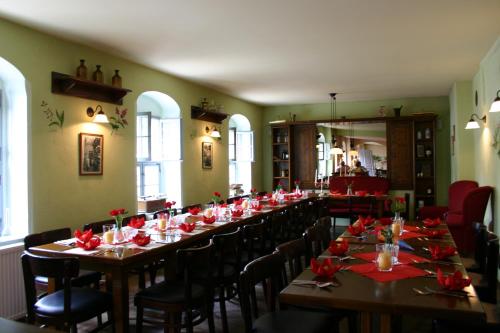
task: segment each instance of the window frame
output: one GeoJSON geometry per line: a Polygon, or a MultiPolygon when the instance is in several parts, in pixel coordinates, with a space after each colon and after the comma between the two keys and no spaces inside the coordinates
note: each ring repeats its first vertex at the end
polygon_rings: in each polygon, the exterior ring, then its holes
{"type": "MultiPolygon", "coordinates": [[[[151,126],[152,112],[138,112],[136,118],[136,122],[138,117],[143,116],[147,116],[148,118],[148,135],[146,136],[148,139],[148,156],[147,158],[137,159],[138,162],[151,161],[152,152],[151,141],[151,126]]],[[[139,136],[138,136],[136,132],[136,143],[139,136]]],[[[142,139],[145,136],[141,136],[142,139]]]]}

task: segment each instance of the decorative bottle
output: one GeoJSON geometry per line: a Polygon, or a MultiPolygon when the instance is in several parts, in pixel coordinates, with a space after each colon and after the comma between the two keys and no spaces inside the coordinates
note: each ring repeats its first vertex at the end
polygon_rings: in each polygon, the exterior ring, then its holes
{"type": "Polygon", "coordinates": [[[96,65],[96,69],[93,73],[93,80],[97,82],[102,83],[103,81],[103,74],[100,68],[101,68],[101,65],[96,65]]]}
{"type": "Polygon", "coordinates": [[[83,59],[80,60],[80,65],[77,67],[76,72],[76,77],[82,79],[87,79],[87,68],[85,65],[85,60],[83,59]]]}
{"type": "Polygon", "coordinates": [[[122,87],[122,79],[119,74],[119,70],[115,70],[115,74],[112,78],[112,86],[120,88],[122,87]]]}

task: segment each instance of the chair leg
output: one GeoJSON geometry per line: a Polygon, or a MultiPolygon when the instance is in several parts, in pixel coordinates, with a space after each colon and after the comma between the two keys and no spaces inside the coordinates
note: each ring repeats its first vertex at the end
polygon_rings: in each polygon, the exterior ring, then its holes
{"type": "Polygon", "coordinates": [[[209,333],[215,333],[214,315],[213,308],[214,305],[212,299],[213,301],[213,297],[211,300],[207,300],[207,317],[209,329],[209,333]]]}
{"type": "Polygon", "coordinates": [[[136,318],[136,333],[140,333],[142,332],[143,318],[143,308],[141,304],[137,305],[136,318]]]}
{"type": "MultiPolygon", "coordinates": [[[[192,320],[193,322],[192,310],[193,309],[189,308],[186,311],[186,325],[187,333],[193,333],[193,329],[192,320]]],[[[181,325],[182,323],[182,317],[181,318],[181,325]]],[[[182,314],[180,315],[182,316],[182,314]]]]}
{"type": "Polygon", "coordinates": [[[225,290],[224,286],[220,286],[219,289],[219,298],[221,317],[222,323],[223,333],[228,333],[228,329],[227,316],[225,302],[225,290]]]}
{"type": "Polygon", "coordinates": [[[357,333],[358,331],[357,327],[358,317],[357,313],[356,313],[348,316],[348,332],[351,333],[357,333]]]}

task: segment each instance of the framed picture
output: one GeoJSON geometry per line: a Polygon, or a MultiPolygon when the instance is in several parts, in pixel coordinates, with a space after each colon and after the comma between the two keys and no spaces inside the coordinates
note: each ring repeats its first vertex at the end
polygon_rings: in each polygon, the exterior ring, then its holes
{"type": "Polygon", "coordinates": [[[83,133],[79,133],[79,175],[103,175],[103,135],[83,133]]]}
{"type": "Polygon", "coordinates": [[[212,169],[213,159],[213,143],[209,142],[202,142],[202,168],[205,169],[212,169]]]}

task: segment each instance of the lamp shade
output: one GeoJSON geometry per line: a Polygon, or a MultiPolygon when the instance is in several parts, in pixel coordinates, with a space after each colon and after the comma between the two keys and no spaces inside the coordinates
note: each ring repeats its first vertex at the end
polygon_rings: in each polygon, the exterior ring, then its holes
{"type": "Polygon", "coordinates": [[[343,154],[343,150],[340,148],[335,146],[330,149],[330,154],[333,155],[339,155],[343,154]]]}
{"type": "Polygon", "coordinates": [[[98,123],[109,123],[109,121],[107,117],[104,113],[103,111],[100,111],[95,117],[93,121],[93,122],[98,123]]]}
{"type": "Polygon", "coordinates": [[[476,121],[472,119],[470,119],[470,120],[467,124],[465,128],[466,129],[476,129],[480,128],[480,127],[477,121],[476,121]]]}
{"type": "Polygon", "coordinates": [[[221,138],[221,135],[219,131],[215,128],[214,128],[211,133],[210,136],[214,138],[221,138]]]}
{"type": "MultiPolygon", "coordinates": [[[[491,105],[489,112],[500,112],[500,97],[497,96],[494,101],[491,105]]],[[[498,93],[497,94],[498,96],[498,93]]]]}

